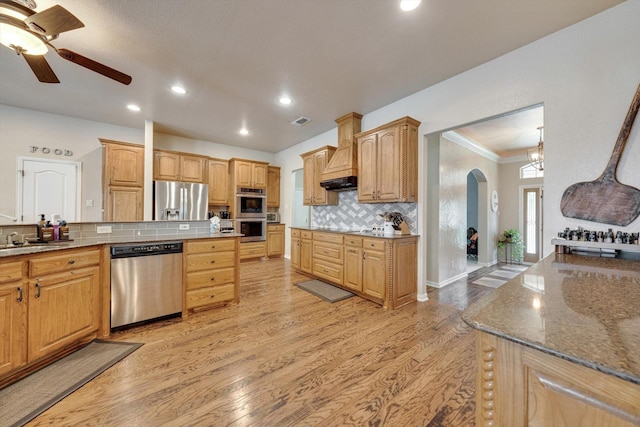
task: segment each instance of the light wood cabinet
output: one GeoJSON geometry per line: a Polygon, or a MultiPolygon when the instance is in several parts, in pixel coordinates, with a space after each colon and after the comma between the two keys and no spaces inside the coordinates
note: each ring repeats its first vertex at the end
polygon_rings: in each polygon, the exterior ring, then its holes
{"type": "Polygon", "coordinates": [[[316,150],[302,154],[303,164],[303,205],[338,205],[338,192],[327,191],[319,185],[322,180],[322,174],[329,161],[332,157],[336,150],[336,147],[326,146],[316,150]]]}
{"type": "Polygon", "coordinates": [[[238,293],[239,279],[237,238],[217,238],[215,239],[207,239],[191,240],[186,242],[185,259],[185,305],[183,313],[189,310],[206,306],[239,301],[238,293]]]}
{"type": "Polygon", "coordinates": [[[103,149],[103,220],[108,221],[142,221],[144,215],[143,211],[144,185],[144,147],[137,145],[100,139],[103,149]]]}
{"type": "Polygon", "coordinates": [[[258,258],[262,258],[266,256],[266,244],[265,240],[260,242],[248,242],[240,243],[240,260],[244,260],[258,258]]]}
{"type": "Polygon", "coordinates": [[[283,256],[284,252],[284,236],[285,228],[284,224],[267,224],[267,251],[266,255],[269,257],[276,256],[283,256]]]}
{"type": "Polygon", "coordinates": [[[386,307],[394,309],[415,301],[417,296],[417,236],[407,236],[391,238],[354,236],[348,233],[314,232],[293,228],[292,232],[291,255],[291,264],[292,268],[330,282],[386,307]]]}
{"type": "Polygon", "coordinates": [[[27,360],[27,339],[28,333],[27,329],[28,285],[23,273],[25,263],[21,261],[0,262],[0,377],[26,364],[27,360]]]}
{"type": "Polygon", "coordinates": [[[84,338],[97,335],[100,318],[100,272],[101,248],[84,248],[63,251],[55,254],[49,254],[33,258],[28,261],[29,279],[28,334],[28,358],[29,362],[43,357],[81,341],[84,338]]]}
{"type": "Polygon", "coordinates": [[[228,175],[229,166],[227,160],[213,159],[208,159],[208,202],[210,205],[229,206],[228,191],[228,175]]]}
{"type": "Polygon", "coordinates": [[[275,166],[268,166],[267,175],[267,208],[278,208],[280,205],[280,168],[275,166]]]}
{"type": "Polygon", "coordinates": [[[419,199],[417,194],[418,150],[418,128],[420,122],[408,116],[385,125],[356,135],[358,145],[358,200],[363,203],[392,202],[415,202],[419,199]]]}
{"type": "Polygon", "coordinates": [[[154,171],[153,175],[155,180],[175,181],[201,183],[207,183],[208,179],[205,173],[207,164],[207,158],[201,156],[162,150],[154,150],[154,171]]]}
{"type": "Polygon", "coordinates": [[[251,161],[242,159],[234,159],[236,158],[230,160],[230,165],[234,177],[235,187],[231,190],[235,191],[237,187],[258,188],[267,189],[267,169],[268,163],[251,161]]]}
{"type": "Polygon", "coordinates": [[[640,387],[636,384],[511,341],[476,330],[477,341],[476,414],[476,426],[582,426],[593,427],[616,426],[628,427],[637,426],[640,419],[640,387]]]}

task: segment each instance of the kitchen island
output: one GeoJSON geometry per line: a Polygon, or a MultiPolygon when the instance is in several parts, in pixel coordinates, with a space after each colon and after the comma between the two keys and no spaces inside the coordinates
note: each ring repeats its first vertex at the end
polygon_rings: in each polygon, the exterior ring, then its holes
{"type": "Polygon", "coordinates": [[[462,315],[463,320],[477,331],[476,425],[481,426],[549,425],[560,426],[640,426],[640,261],[565,254],[552,254],[468,308],[462,315]]]}

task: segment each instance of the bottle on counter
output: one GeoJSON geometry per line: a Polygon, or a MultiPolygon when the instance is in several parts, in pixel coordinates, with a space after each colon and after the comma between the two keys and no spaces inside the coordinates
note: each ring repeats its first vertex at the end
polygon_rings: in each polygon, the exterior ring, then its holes
{"type": "Polygon", "coordinates": [[[38,240],[43,240],[43,236],[42,234],[44,229],[46,225],[45,214],[40,214],[40,219],[37,223],[37,232],[38,240]]]}

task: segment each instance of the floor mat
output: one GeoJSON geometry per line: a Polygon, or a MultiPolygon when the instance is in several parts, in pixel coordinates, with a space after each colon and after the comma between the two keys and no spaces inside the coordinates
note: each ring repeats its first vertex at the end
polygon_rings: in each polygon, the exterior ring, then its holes
{"type": "Polygon", "coordinates": [[[311,281],[302,282],[295,285],[300,288],[331,303],[336,302],[356,295],[352,293],[319,280],[309,280],[311,281]]]}
{"type": "Polygon", "coordinates": [[[495,288],[498,288],[509,280],[513,279],[528,268],[528,266],[520,265],[508,265],[500,268],[491,272],[484,276],[472,282],[474,284],[495,288]]]}
{"type": "Polygon", "coordinates": [[[84,347],[16,382],[0,390],[0,413],[2,417],[1,426],[22,426],[67,396],[87,383],[144,344],[135,343],[95,340],[84,347]]]}

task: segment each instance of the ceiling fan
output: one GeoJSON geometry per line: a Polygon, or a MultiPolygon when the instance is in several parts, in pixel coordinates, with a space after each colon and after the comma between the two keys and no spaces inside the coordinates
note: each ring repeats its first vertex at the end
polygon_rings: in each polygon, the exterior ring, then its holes
{"type": "Polygon", "coordinates": [[[77,64],[126,85],[131,83],[132,78],[126,74],[66,49],[54,47],[50,42],[58,37],[60,33],[84,27],[81,21],[59,4],[39,12],[34,11],[36,4],[34,0],[0,0],[0,44],[7,46],[23,57],[40,82],[51,83],[60,83],[44,56],[48,51],[48,47],[54,50],[62,58],[77,64]]]}

